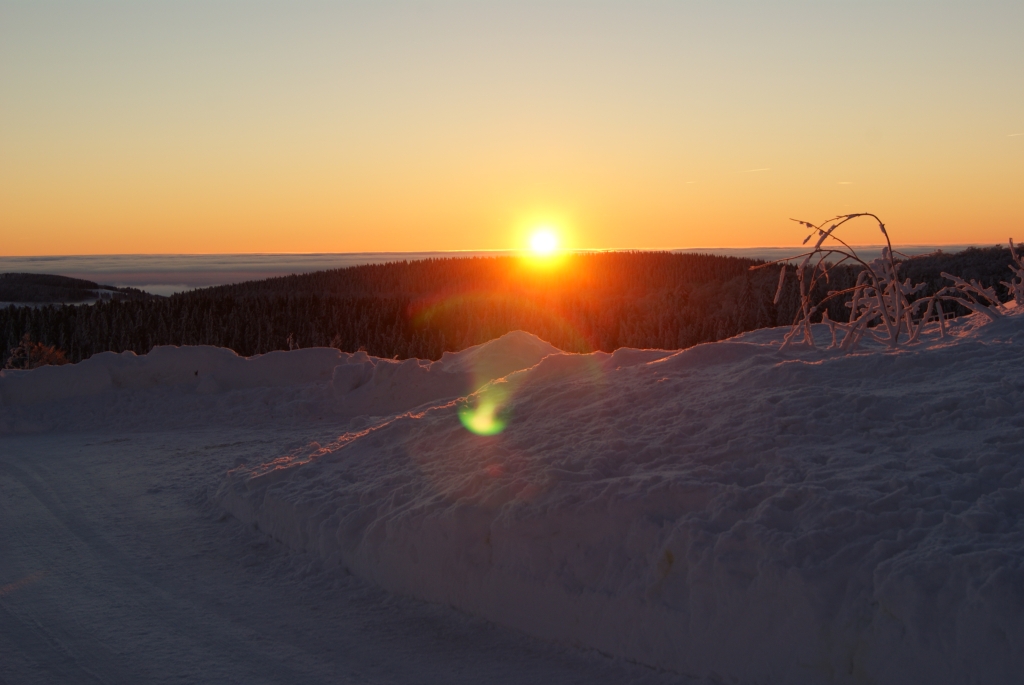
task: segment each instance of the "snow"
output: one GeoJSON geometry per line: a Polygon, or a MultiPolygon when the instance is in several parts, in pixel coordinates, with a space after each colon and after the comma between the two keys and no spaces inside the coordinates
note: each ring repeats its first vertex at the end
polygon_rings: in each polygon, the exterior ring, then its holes
{"type": "MultiPolygon", "coordinates": [[[[264,435],[261,443],[209,438],[209,454],[175,476],[180,482],[210,488],[199,498],[280,543],[285,558],[316,560],[323,578],[358,578],[393,594],[455,609],[557,644],[587,648],[613,657],[611,683],[663,676],[627,670],[620,659],[665,670],[664,677],[740,683],[1017,683],[1024,672],[1024,438],[1024,315],[1015,312],[993,323],[965,316],[946,332],[893,352],[869,345],[849,356],[823,347],[779,351],[785,329],[764,330],[682,351],[627,350],[587,355],[564,354],[532,336],[519,332],[434,362],[385,360],[317,348],[246,359],[215,348],[158,348],[146,356],[103,354],[77,365],[0,373],[0,430],[7,445],[30,446],[85,435],[159,435],[170,446],[178,435],[264,435]],[[484,412],[494,435],[470,433],[466,417],[484,412]]],[[[287,597],[297,580],[275,576],[287,597]]],[[[822,327],[815,338],[826,345],[831,335],[822,327]]]]}
{"type": "Polygon", "coordinates": [[[679,680],[626,662],[533,639],[443,607],[397,597],[286,548],[221,511],[207,499],[207,484],[216,483],[238,458],[281,450],[311,434],[309,425],[295,431],[281,427],[131,432],[53,433],[0,439],[0,680],[7,685],[124,683],[327,684],[354,683],[463,685],[537,683],[666,685],[679,680]]]}
{"type": "Polygon", "coordinates": [[[91,428],[99,422],[108,428],[153,428],[210,425],[260,425],[285,418],[301,420],[313,417],[388,416],[431,402],[466,395],[490,380],[533,365],[557,349],[533,336],[516,331],[486,344],[446,354],[437,363],[413,359],[398,361],[370,357],[364,352],[346,353],[330,348],[311,348],[244,358],[227,349],[208,346],[181,347],[157,346],[148,354],[102,352],[76,365],[0,371],[0,434],[91,428]]]}

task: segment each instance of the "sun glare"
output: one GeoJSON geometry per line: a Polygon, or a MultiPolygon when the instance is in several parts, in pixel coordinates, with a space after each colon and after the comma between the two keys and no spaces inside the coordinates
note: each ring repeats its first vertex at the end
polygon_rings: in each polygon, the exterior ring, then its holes
{"type": "Polygon", "coordinates": [[[548,256],[553,254],[558,247],[558,237],[552,229],[548,228],[540,228],[533,233],[530,239],[530,246],[535,255],[540,256],[548,256]]]}

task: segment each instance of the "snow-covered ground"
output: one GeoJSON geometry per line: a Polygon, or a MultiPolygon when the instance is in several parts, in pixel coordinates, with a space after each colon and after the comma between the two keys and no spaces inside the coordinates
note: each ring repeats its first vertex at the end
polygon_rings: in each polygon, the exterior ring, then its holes
{"type": "Polygon", "coordinates": [[[103,354],[77,365],[0,374],[0,663],[15,664],[0,680],[24,683],[45,672],[69,682],[161,680],[236,682],[494,682],[1018,683],[1024,673],[1024,314],[986,325],[973,316],[954,325],[949,334],[894,353],[870,349],[848,356],[822,349],[779,352],[780,330],[761,331],[676,353],[632,350],[586,355],[566,355],[521,332],[434,362],[397,362],[317,348],[244,359],[215,348],[158,348],[146,356],[103,354]]]}

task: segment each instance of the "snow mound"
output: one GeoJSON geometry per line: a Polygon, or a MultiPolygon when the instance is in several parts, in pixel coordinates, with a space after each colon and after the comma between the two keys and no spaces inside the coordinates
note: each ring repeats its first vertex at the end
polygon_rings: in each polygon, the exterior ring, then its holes
{"type": "Polygon", "coordinates": [[[532,365],[559,350],[532,335],[518,331],[457,353],[447,353],[437,363],[413,359],[400,362],[368,356],[364,351],[352,354],[329,348],[311,348],[244,358],[227,349],[208,346],[182,347],[160,346],[145,355],[105,352],[74,365],[0,371],[0,433],[51,430],[100,423],[109,427],[112,423],[132,427],[141,424],[166,427],[167,420],[190,426],[225,422],[264,425],[266,421],[313,416],[340,418],[359,416],[387,416],[420,406],[469,394],[487,382],[532,365]]]}
{"type": "Polygon", "coordinates": [[[1024,394],[1024,316],[1013,315],[984,326],[973,316],[952,327],[951,336],[892,353],[874,350],[846,356],[819,349],[779,353],[782,330],[763,331],[674,353],[634,350],[586,355],[553,354],[535,339],[512,338],[431,364],[353,358],[334,368],[331,384],[343,403],[362,397],[369,407],[407,383],[418,402],[434,379],[488,366],[496,379],[467,398],[396,414],[325,444],[315,444],[230,472],[216,496],[224,508],[298,550],[310,551],[390,590],[455,607],[528,632],[717,682],[848,683],[1016,683],[1024,671],[1024,394]],[[504,431],[487,437],[464,429],[463,413],[499,397],[504,431]],[[520,369],[500,377],[504,345],[530,353],[506,367],[520,369]]]}
{"type": "Polygon", "coordinates": [[[364,353],[355,353],[346,364],[334,368],[331,386],[344,411],[353,414],[383,416],[411,409],[440,399],[464,396],[490,381],[536,364],[545,357],[561,351],[531,334],[517,330],[490,342],[455,353],[447,352],[436,362],[411,359],[396,361],[369,357],[364,353]]]}
{"type": "Polygon", "coordinates": [[[70,398],[96,395],[110,389],[144,389],[160,387],[171,387],[205,393],[244,388],[296,385],[329,379],[334,366],[345,363],[350,356],[333,349],[325,348],[302,350],[297,353],[274,352],[249,359],[239,356],[231,350],[209,346],[180,347],[157,346],[148,354],[139,356],[131,352],[118,353],[108,352],[98,354],[78,364],[61,366],[49,366],[29,371],[7,370],[0,372],[0,396],[7,405],[49,402],[70,398]]]}

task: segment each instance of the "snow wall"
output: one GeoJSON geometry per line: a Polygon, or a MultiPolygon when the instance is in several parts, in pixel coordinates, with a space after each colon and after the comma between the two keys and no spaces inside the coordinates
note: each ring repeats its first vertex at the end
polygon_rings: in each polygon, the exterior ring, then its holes
{"type": "Polygon", "coordinates": [[[287,407],[316,405],[338,421],[338,437],[230,471],[215,497],[224,508],[297,550],[309,551],[391,591],[449,605],[541,637],[591,648],[718,683],[1019,683],[1024,667],[1024,315],[984,325],[973,316],[952,327],[951,336],[892,353],[872,349],[846,357],[822,349],[779,353],[780,330],[762,331],[680,352],[621,350],[613,354],[566,355],[521,332],[434,362],[381,360],[329,350],[304,350],[245,359],[215,348],[159,348],[149,355],[100,355],[72,367],[0,373],[0,427],[10,432],[40,429],[28,419],[50,404],[71,424],[72,406],[98,407],[105,420],[166,406],[193,422],[291,417],[287,407]],[[485,410],[503,431],[471,431],[473,413],[485,410]]]}

